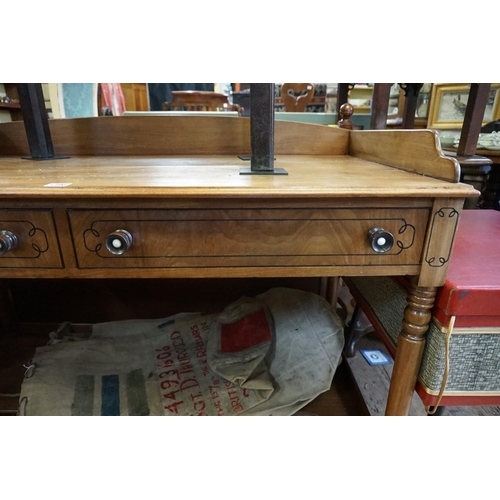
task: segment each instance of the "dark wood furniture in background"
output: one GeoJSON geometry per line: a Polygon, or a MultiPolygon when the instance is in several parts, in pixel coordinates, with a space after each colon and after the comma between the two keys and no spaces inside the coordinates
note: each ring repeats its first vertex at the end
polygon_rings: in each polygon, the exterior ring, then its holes
{"type": "MultiPolygon", "coordinates": [[[[490,83],[471,83],[470,90],[463,123],[460,135],[460,141],[456,151],[446,152],[447,155],[456,157],[462,167],[462,180],[471,184],[482,193],[492,189],[488,186],[490,166],[493,163],[491,159],[485,156],[477,154],[477,145],[491,85],[490,83]]],[[[482,195],[477,202],[470,201],[466,204],[466,208],[491,208],[486,206],[482,195]]]]}
{"type": "Polygon", "coordinates": [[[284,105],[285,112],[304,112],[308,104],[313,100],[315,89],[314,85],[310,83],[283,83],[281,87],[281,99],[284,105]]]}
{"type": "Polygon", "coordinates": [[[387,125],[389,101],[392,84],[384,83],[376,83],[374,86],[372,97],[370,129],[374,130],[381,129],[385,129],[387,125]]]}
{"type": "Polygon", "coordinates": [[[250,94],[249,90],[245,90],[241,91],[235,91],[231,92],[231,100],[233,104],[240,106],[241,111],[240,116],[249,117],[251,108],[250,104],[251,102],[250,94]]]}
{"type": "Polygon", "coordinates": [[[10,113],[10,117],[12,121],[18,121],[22,120],[21,107],[19,101],[19,97],[16,84],[14,83],[4,83],[5,92],[6,96],[10,99],[11,103],[0,102],[0,110],[5,110],[10,113]]]}
{"type": "MultiPolygon", "coordinates": [[[[496,187],[488,186],[489,173],[491,169],[492,160],[486,156],[477,153],[476,149],[491,84],[487,83],[471,83],[470,91],[460,136],[460,142],[457,150],[445,152],[448,156],[456,158],[461,166],[461,180],[472,185],[481,192],[488,193],[486,197],[491,198],[491,192],[498,191],[496,187]]],[[[375,85],[371,113],[371,129],[385,129],[387,125],[387,111],[389,103],[389,90],[393,83],[380,83],[375,85]]],[[[405,93],[404,109],[401,128],[414,128],[415,122],[415,113],[419,92],[423,84],[417,83],[399,84],[405,93]]],[[[479,200],[468,200],[465,208],[493,208],[489,203],[485,203],[485,199],[482,195],[479,200]]]]}
{"type": "Polygon", "coordinates": [[[172,91],[172,101],[163,103],[163,109],[166,111],[184,111],[237,111],[240,115],[243,109],[237,104],[231,104],[227,95],[219,93],[206,91],[172,91]]]}
{"type": "Polygon", "coordinates": [[[478,202],[477,207],[481,209],[489,209],[500,210],[500,151],[477,149],[475,154],[481,157],[486,158],[491,162],[490,166],[477,167],[475,171],[471,171],[469,175],[475,175],[477,179],[477,184],[475,187],[481,191],[481,196],[478,202]]]}
{"type": "MultiPolygon", "coordinates": [[[[324,113],[326,105],[326,93],[327,87],[326,83],[313,83],[314,90],[312,98],[307,104],[304,110],[298,112],[313,112],[324,113]]],[[[285,108],[285,104],[282,93],[282,87],[287,84],[287,89],[290,89],[289,85],[310,85],[308,84],[292,84],[280,83],[275,85],[275,110],[278,112],[288,112],[285,108]]],[[[298,90],[301,87],[297,87],[298,90]]]]}
{"type": "MultiPolygon", "coordinates": [[[[278,112],[325,112],[326,102],[326,84],[275,84],[275,110],[278,112]],[[307,85],[313,85],[313,94],[311,99],[307,98],[307,102],[304,108],[302,105],[305,101],[303,96],[298,101],[293,98],[294,93],[298,97],[302,91],[307,91],[307,85]],[[282,85],[287,85],[286,88],[291,90],[292,95],[288,95],[287,104],[283,98],[282,85]],[[290,85],[296,86],[298,85],[301,87],[296,87],[297,91],[290,89],[290,85]],[[294,107],[299,102],[299,108],[294,107]]],[[[238,104],[242,107],[241,116],[250,116],[251,100],[248,84],[233,84],[234,90],[231,94],[231,99],[234,104],[238,104]]]]}

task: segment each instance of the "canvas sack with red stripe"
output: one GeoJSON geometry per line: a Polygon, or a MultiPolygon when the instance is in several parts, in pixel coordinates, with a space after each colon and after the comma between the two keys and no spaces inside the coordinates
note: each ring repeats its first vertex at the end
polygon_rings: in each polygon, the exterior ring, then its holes
{"type": "Polygon", "coordinates": [[[230,305],[219,315],[183,314],[157,320],[113,322],[95,325],[89,339],[81,342],[61,341],[54,345],[38,349],[22,388],[20,415],[290,415],[330,387],[343,345],[342,326],[332,307],[318,295],[284,288],[271,290],[256,299],[244,298],[230,305]]]}

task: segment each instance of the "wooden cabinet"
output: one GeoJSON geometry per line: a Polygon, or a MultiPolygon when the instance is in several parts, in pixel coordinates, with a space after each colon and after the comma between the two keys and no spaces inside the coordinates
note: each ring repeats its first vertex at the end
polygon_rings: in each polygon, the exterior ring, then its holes
{"type": "Polygon", "coordinates": [[[125,100],[126,108],[127,111],[149,111],[149,103],[147,85],[146,83],[120,83],[125,100]]]}
{"type": "Polygon", "coordinates": [[[22,115],[17,88],[15,83],[2,83],[0,86],[0,98],[4,95],[9,98],[10,102],[7,103],[0,101],[0,122],[13,121],[17,121],[22,120],[22,115]]]}
{"type": "Polygon", "coordinates": [[[348,101],[354,108],[354,113],[370,113],[373,90],[373,84],[356,84],[353,88],[349,90],[348,101]]]}

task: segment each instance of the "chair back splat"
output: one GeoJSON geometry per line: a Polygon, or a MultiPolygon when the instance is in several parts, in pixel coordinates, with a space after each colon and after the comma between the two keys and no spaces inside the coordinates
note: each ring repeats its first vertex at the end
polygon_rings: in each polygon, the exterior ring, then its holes
{"type": "Polygon", "coordinates": [[[309,83],[284,83],[281,88],[281,96],[285,108],[285,112],[304,112],[308,104],[313,100],[315,88],[313,84],[309,83]]]}
{"type": "Polygon", "coordinates": [[[172,101],[163,103],[163,110],[168,111],[236,111],[240,114],[244,111],[239,105],[230,103],[227,95],[219,93],[207,91],[172,91],[172,101]]]}

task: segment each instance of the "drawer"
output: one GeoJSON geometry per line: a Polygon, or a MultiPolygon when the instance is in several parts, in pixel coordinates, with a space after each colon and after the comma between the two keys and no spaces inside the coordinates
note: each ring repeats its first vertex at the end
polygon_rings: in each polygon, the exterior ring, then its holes
{"type": "Polygon", "coordinates": [[[220,210],[216,209],[134,210],[69,210],[69,216],[77,260],[79,268],[132,268],[261,267],[326,266],[355,265],[359,266],[416,265],[420,263],[422,249],[429,213],[429,209],[395,208],[391,209],[270,209],[256,210],[240,209],[220,210]],[[394,235],[394,245],[388,252],[378,253],[372,249],[368,236],[369,230],[379,226],[394,235]],[[109,250],[109,237],[118,231],[127,232],[131,237],[130,248],[118,255],[109,250]]]}
{"type": "Polygon", "coordinates": [[[15,268],[35,268],[46,269],[63,267],[52,210],[11,210],[1,209],[0,214],[0,260],[0,269],[15,268]]]}
{"type": "Polygon", "coordinates": [[[244,209],[221,210],[217,209],[127,210],[68,210],[78,268],[203,268],[329,266],[355,265],[359,266],[416,265],[420,263],[429,210],[422,208],[396,208],[392,209],[267,209],[258,210],[244,209]],[[368,234],[375,227],[383,228],[394,236],[394,244],[389,251],[379,253],[373,250],[368,234]]]}

